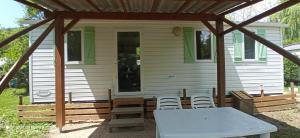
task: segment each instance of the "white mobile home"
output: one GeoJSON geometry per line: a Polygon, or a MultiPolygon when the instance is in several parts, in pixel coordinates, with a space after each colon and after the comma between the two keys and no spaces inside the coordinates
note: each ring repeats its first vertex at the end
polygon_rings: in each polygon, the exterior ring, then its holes
{"type": "MultiPolygon", "coordinates": [[[[66,99],[71,91],[73,101],[84,101],[103,100],[107,99],[107,90],[111,89],[114,97],[120,97],[137,96],[147,98],[160,95],[179,95],[183,88],[187,89],[188,94],[210,91],[217,85],[216,57],[215,38],[201,22],[187,21],[134,21],[98,20],[94,21],[88,20],[82,20],[65,35],[65,87],[66,99]]],[[[265,93],[283,93],[283,58],[279,54],[237,31],[236,31],[225,35],[225,58],[226,80],[226,93],[235,90],[244,90],[251,94],[260,94],[260,85],[264,86],[265,93]]],[[[55,102],[55,78],[54,55],[55,44],[54,39],[54,32],[52,32],[42,43],[30,58],[30,95],[32,103],[49,102],[55,102]]],[[[273,23],[254,23],[247,28],[277,45],[282,46],[282,36],[281,31],[282,25],[273,23]]],[[[34,42],[46,27],[40,27],[30,33],[30,43],[34,42]]]]}

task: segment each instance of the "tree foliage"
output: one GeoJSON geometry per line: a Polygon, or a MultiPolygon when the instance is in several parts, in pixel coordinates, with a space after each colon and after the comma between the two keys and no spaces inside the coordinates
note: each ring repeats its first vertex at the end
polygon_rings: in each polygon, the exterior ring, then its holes
{"type": "Polygon", "coordinates": [[[289,60],[285,58],[284,61],[284,75],[285,85],[289,85],[291,81],[292,82],[296,82],[294,83],[299,84],[300,80],[299,79],[300,76],[299,71],[299,67],[295,64],[289,60]]]}
{"type": "MultiPolygon", "coordinates": [[[[284,37],[284,43],[285,45],[294,43],[299,42],[300,42],[300,4],[297,4],[293,6],[284,10],[273,15],[271,19],[275,22],[278,22],[289,25],[288,26],[288,27],[283,29],[284,37]]],[[[286,1],[287,0],[279,0],[280,3],[282,3],[286,1]]]]}
{"type": "MultiPolygon", "coordinates": [[[[0,49],[0,60],[2,60],[6,63],[0,67],[0,78],[7,73],[12,66],[25,52],[28,48],[29,42],[28,38],[28,34],[27,34],[23,36],[19,38],[18,38],[3,48],[0,49]]],[[[14,86],[17,87],[27,87],[28,85],[28,73],[29,69],[28,66],[28,62],[21,67],[21,68],[14,77],[11,82],[13,82],[14,86]]],[[[24,10],[25,14],[23,18],[19,19],[19,23],[20,23],[25,20],[32,19],[41,19],[44,17],[42,12],[34,8],[26,6],[24,6],[24,10]]],[[[24,26],[21,26],[17,28],[11,28],[7,29],[3,28],[0,28],[0,41],[1,41],[24,29],[24,26]]]]}
{"type": "MultiPolygon", "coordinates": [[[[3,75],[7,73],[12,66],[23,54],[27,49],[28,47],[28,35],[24,35],[26,36],[21,37],[14,41],[10,43],[6,46],[5,47],[0,49],[0,59],[4,60],[6,62],[5,63],[2,67],[1,74],[3,75]]],[[[19,71],[15,76],[13,80],[15,83],[17,87],[25,87],[27,86],[28,78],[28,63],[27,63],[23,65],[19,71]]],[[[18,32],[24,28],[16,28],[14,29],[1,29],[0,32],[0,41],[1,41],[18,32]]]]}

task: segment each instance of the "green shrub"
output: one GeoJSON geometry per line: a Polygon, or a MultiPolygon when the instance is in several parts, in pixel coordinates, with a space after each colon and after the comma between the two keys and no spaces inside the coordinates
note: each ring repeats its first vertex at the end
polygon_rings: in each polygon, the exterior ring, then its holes
{"type": "Polygon", "coordinates": [[[20,89],[15,89],[13,94],[16,95],[26,95],[27,93],[27,89],[25,88],[18,88],[20,89]]]}
{"type": "Polygon", "coordinates": [[[284,80],[285,86],[289,86],[290,82],[294,82],[296,86],[297,85],[298,85],[300,80],[299,77],[300,77],[299,74],[300,70],[299,72],[299,67],[295,64],[289,60],[285,58],[284,61],[284,80]]]}
{"type": "Polygon", "coordinates": [[[28,95],[28,93],[27,88],[9,88],[5,91],[3,91],[9,95],[15,96],[24,95],[22,96],[28,95]]]}

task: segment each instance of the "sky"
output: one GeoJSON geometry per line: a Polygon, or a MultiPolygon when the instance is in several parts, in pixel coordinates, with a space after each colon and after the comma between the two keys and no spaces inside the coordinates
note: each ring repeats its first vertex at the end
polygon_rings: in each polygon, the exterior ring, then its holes
{"type": "Polygon", "coordinates": [[[25,13],[24,12],[24,8],[22,6],[24,5],[22,5],[17,2],[13,0],[1,0],[0,9],[0,27],[7,28],[19,27],[17,22],[19,18],[23,17],[25,13]]]}

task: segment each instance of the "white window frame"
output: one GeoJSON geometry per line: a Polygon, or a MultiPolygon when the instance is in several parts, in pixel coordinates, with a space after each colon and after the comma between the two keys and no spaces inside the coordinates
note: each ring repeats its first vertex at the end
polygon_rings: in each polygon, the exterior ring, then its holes
{"type": "Polygon", "coordinates": [[[205,31],[210,32],[210,35],[212,36],[213,34],[212,32],[208,30],[196,29],[194,31],[194,47],[195,51],[194,49],[195,58],[195,62],[213,62],[214,57],[213,59],[214,54],[212,46],[213,42],[212,44],[213,40],[212,37],[211,38],[211,58],[209,59],[197,59],[197,42],[196,38],[197,40],[196,36],[197,38],[196,33],[198,31],[205,31]]]}
{"type": "Polygon", "coordinates": [[[84,62],[84,34],[83,29],[73,29],[69,31],[80,31],[81,33],[81,61],[68,61],[68,41],[67,43],[68,39],[67,38],[68,32],[65,34],[64,39],[64,47],[65,59],[65,63],[68,64],[83,64],[84,62]]]}
{"type": "MultiPolygon", "coordinates": [[[[246,34],[242,33],[243,42],[242,47],[242,61],[249,62],[254,62],[259,61],[258,58],[258,51],[257,42],[258,41],[254,40],[255,41],[254,45],[255,51],[254,49],[255,54],[254,52],[255,56],[255,58],[253,59],[246,59],[245,56],[245,35],[246,34]]],[[[251,31],[254,32],[255,32],[256,35],[258,33],[255,31],[251,31]]]]}

